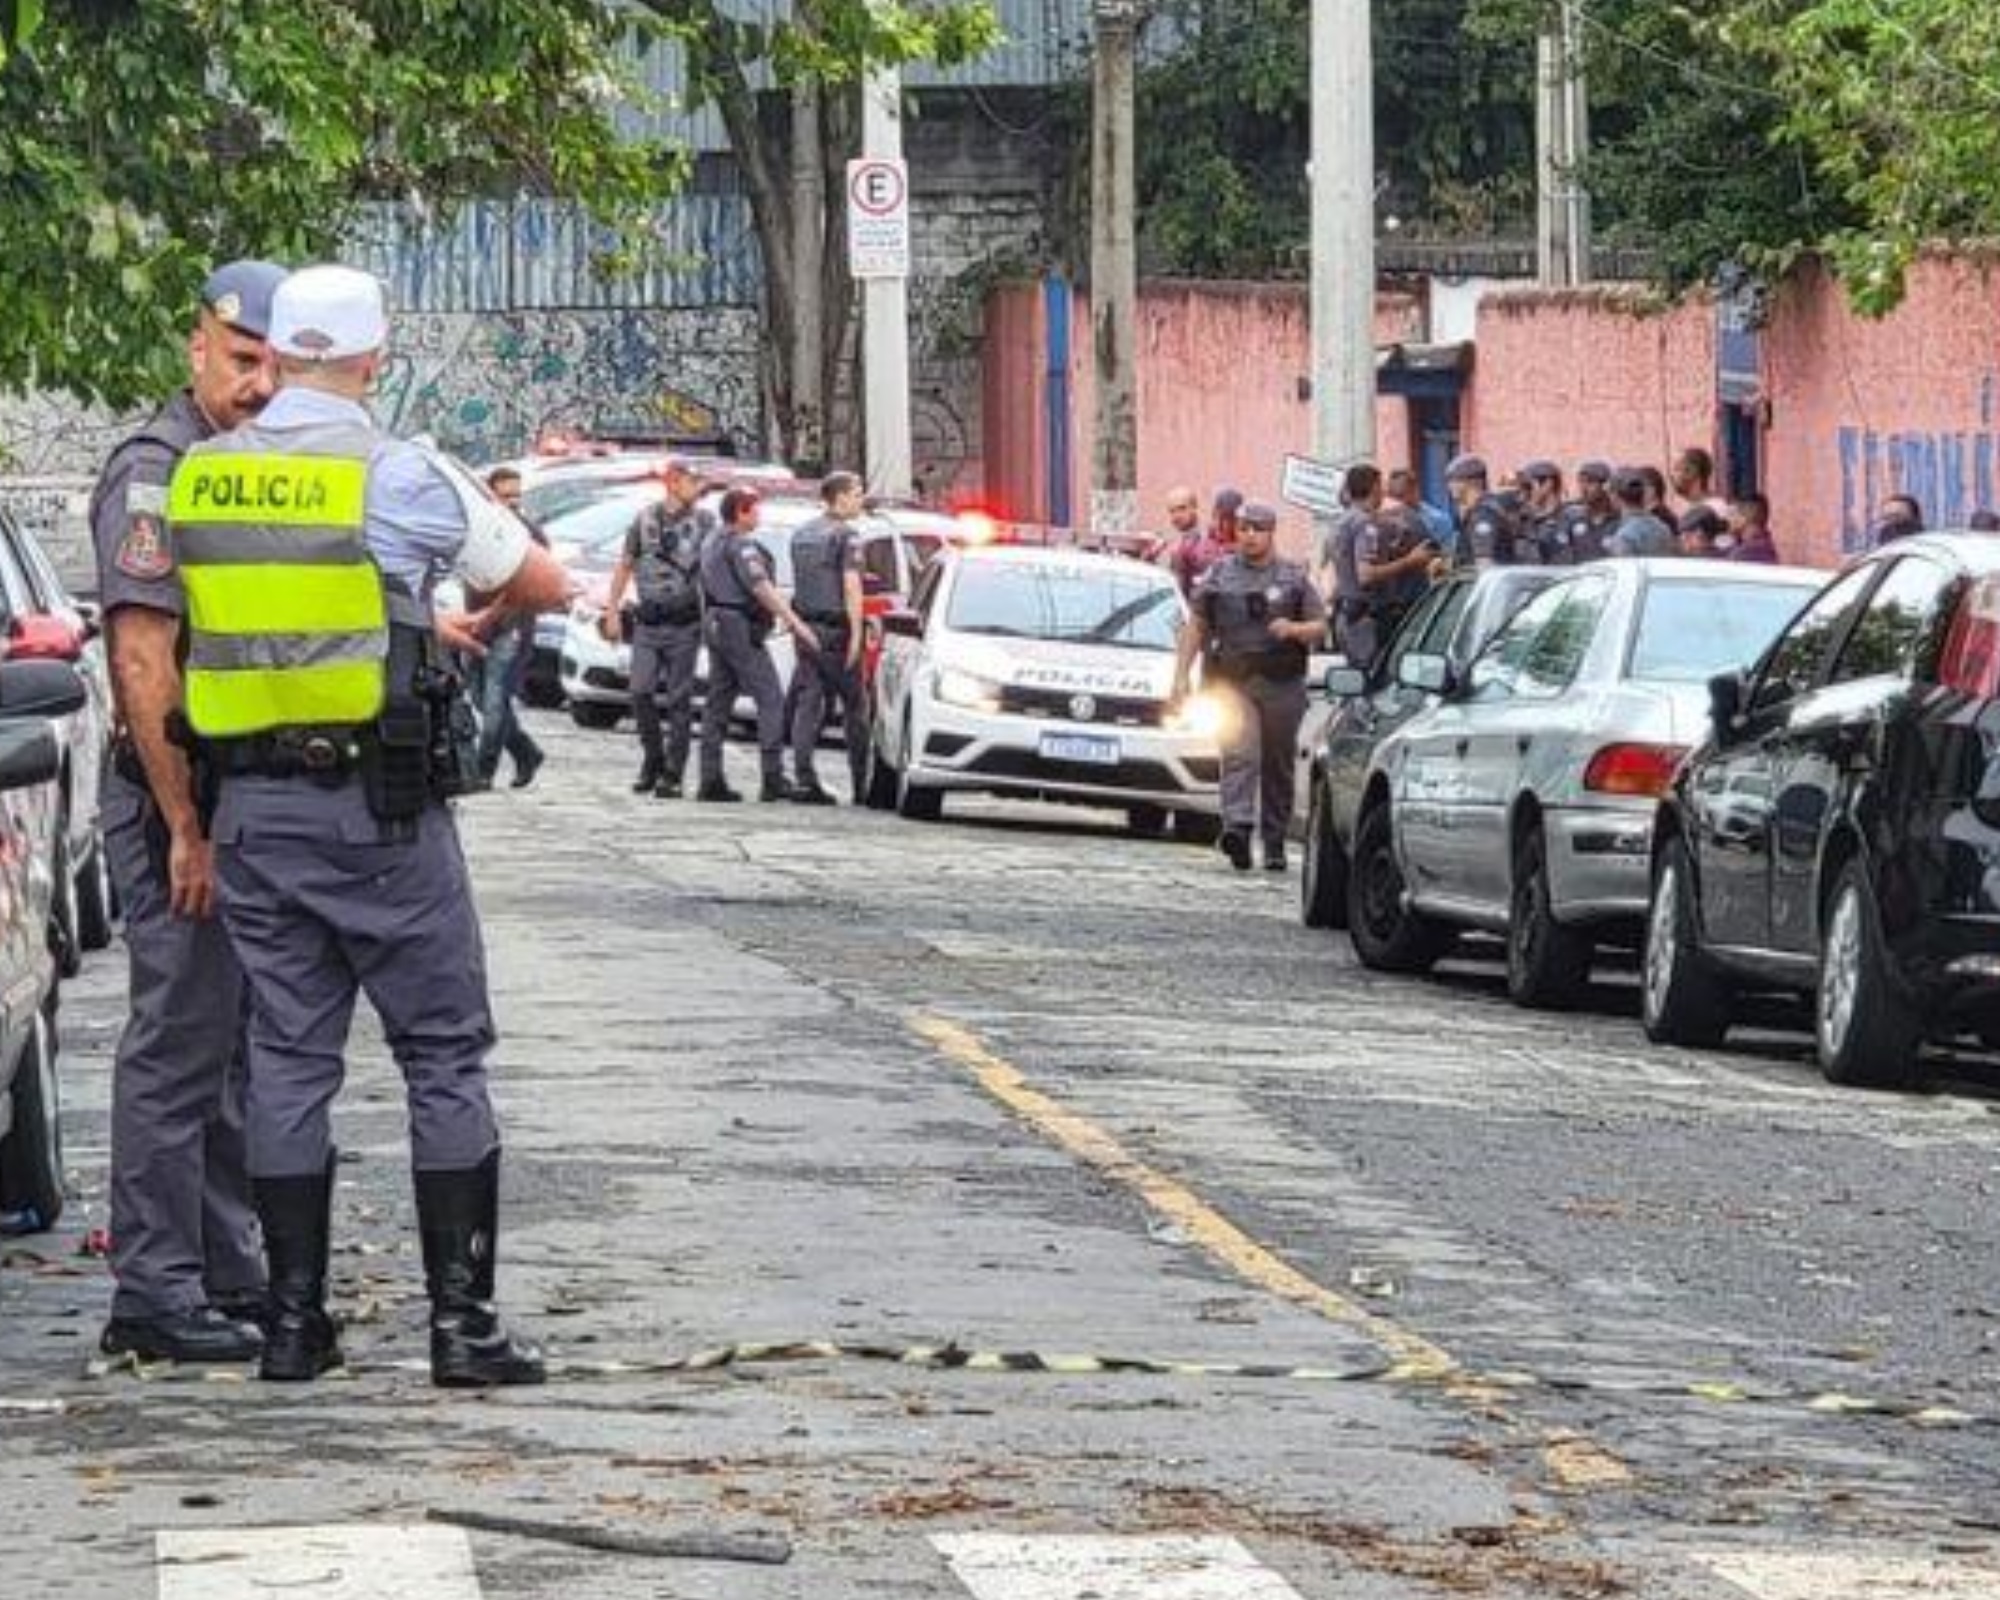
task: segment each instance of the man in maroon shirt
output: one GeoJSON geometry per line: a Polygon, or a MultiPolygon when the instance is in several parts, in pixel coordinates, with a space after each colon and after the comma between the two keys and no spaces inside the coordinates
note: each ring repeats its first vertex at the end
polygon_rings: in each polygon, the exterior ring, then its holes
{"type": "MultiPolygon", "coordinates": [[[[1191,596],[1195,586],[1208,570],[1234,551],[1236,544],[1237,522],[1244,500],[1241,491],[1226,487],[1215,496],[1212,526],[1205,533],[1189,526],[1170,555],[1171,568],[1184,595],[1191,596]]],[[[1181,520],[1175,513],[1175,499],[1170,497],[1169,513],[1178,528],[1181,520]]],[[[1185,492],[1192,503],[1191,491],[1177,491],[1176,496],[1185,492]]]]}
{"type": "Polygon", "coordinates": [[[1748,493],[1737,497],[1734,505],[1733,526],[1734,543],[1727,553],[1727,559],[1734,561],[1776,564],[1780,559],[1770,526],[1770,501],[1760,493],[1748,493]]]}

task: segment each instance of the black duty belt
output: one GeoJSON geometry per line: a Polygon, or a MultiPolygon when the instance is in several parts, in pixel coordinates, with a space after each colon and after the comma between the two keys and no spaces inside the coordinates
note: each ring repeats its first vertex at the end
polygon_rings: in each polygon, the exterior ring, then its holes
{"type": "Polygon", "coordinates": [[[833,613],[810,613],[804,613],[804,619],[816,627],[839,629],[844,629],[848,627],[849,620],[845,612],[833,613]]]}
{"type": "Polygon", "coordinates": [[[289,730],[236,739],[214,741],[212,748],[223,776],[251,776],[274,779],[305,779],[329,787],[338,787],[359,771],[363,753],[360,733],[353,729],[289,730]]]}
{"type": "Polygon", "coordinates": [[[707,603],[710,610],[730,613],[742,616],[748,619],[753,619],[762,614],[762,607],[737,605],[712,600],[707,603]]]}

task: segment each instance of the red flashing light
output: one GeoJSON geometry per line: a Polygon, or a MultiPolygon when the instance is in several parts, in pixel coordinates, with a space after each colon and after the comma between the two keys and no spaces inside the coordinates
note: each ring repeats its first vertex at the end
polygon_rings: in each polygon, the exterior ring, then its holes
{"type": "Polygon", "coordinates": [[[1657,798],[1666,793],[1679,766],[1687,753],[1687,746],[1638,743],[1619,743],[1604,746],[1591,758],[1584,775],[1583,785],[1586,790],[1607,794],[1657,798]]]}

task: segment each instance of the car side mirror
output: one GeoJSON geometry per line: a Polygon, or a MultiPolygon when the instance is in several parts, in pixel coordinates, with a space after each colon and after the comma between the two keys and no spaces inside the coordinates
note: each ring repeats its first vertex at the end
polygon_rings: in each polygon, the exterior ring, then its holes
{"type": "Polygon", "coordinates": [[[1325,694],[1331,700],[1347,700],[1363,697],[1367,692],[1368,684],[1367,675],[1360,669],[1347,664],[1328,668],[1323,681],[1325,694]]]}
{"type": "Polygon", "coordinates": [[[17,722],[0,721],[0,793],[54,782],[60,773],[61,750],[53,727],[46,721],[21,720],[17,722]]]}
{"type": "Polygon", "coordinates": [[[921,639],[923,631],[923,618],[915,611],[905,609],[886,612],[880,620],[884,635],[914,639],[921,639]]]}
{"type": "Polygon", "coordinates": [[[1449,660],[1444,656],[1412,652],[1403,656],[1398,664],[1396,677],[1400,685],[1425,693],[1440,696],[1448,694],[1453,686],[1453,676],[1449,660]]]}
{"type": "Polygon", "coordinates": [[[0,662],[0,719],[56,718],[72,714],[84,708],[88,696],[83,680],[73,667],[62,661],[11,658],[0,662]]]}
{"type": "Polygon", "coordinates": [[[1743,709],[1746,692],[1746,681],[1743,673],[1731,671],[1719,674],[1709,680],[1710,716],[1718,742],[1726,742],[1735,730],[1743,709]]]}
{"type": "Polygon", "coordinates": [[[8,661],[40,661],[73,662],[80,659],[84,641],[75,627],[62,617],[48,614],[31,614],[14,616],[8,628],[4,655],[8,661]]]}

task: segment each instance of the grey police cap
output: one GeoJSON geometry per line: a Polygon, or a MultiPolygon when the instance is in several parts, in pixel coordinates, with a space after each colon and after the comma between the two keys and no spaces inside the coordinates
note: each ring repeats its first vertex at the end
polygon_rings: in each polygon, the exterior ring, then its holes
{"type": "Polygon", "coordinates": [[[1578,480],[1590,481],[1608,485],[1613,480],[1614,470],[1610,463],[1602,460],[1593,459],[1581,463],[1577,471],[1578,480]]]}
{"type": "Polygon", "coordinates": [[[1489,475],[1486,462],[1480,456],[1467,454],[1454,458],[1447,467],[1445,476],[1448,482],[1488,481],[1489,475]]]}
{"type": "Polygon", "coordinates": [[[1225,487],[1217,492],[1213,501],[1213,513],[1218,516],[1239,516],[1245,502],[1244,494],[1235,488],[1225,487]]]}
{"type": "Polygon", "coordinates": [[[1246,501],[1241,508],[1238,521],[1243,525],[1263,530],[1274,530],[1278,522],[1277,510],[1267,503],[1258,501],[1246,501]]]}
{"type": "Polygon", "coordinates": [[[1562,472],[1555,462],[1538,458],[1527,463],[1519,470],[1519,476],[1523,481],[1560,480],[1562,472]]]}
{"type": "Polygon", "coordinates": [[[214,270],[201,288],[201,306],[228,326],[258,339],[268,338],[274,294],[289,274],[285,268],[266,261],[247,259],[231,262],[214,270]]]}

